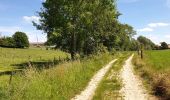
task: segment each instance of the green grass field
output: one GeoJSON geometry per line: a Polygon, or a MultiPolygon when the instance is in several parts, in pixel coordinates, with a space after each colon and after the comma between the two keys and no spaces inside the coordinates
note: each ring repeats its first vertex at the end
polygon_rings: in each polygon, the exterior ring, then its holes
{"type": "Polygon", "coordinates": [[[158,51],[145,51],[144,55],[144,59],[142,60],[139,58],[141,57],[137,56],[137,53],[133,60],[134,65],[136,66],[135,68],[138,74],[144,79],[144,83],[145,85],[151,92],[152,93],[158,96],[162,96],[161,97],[170,99],[169,96],[170,98],[170,50],[160,50],[158,51]]]}
{"type": "Polygon", "coordinates": [[[45,48],[38,48],[22,49],[18,49],[4,48],[0,48],[0,72],[12,70],[18,67],[17,65],[19,64],[26,63],[29,61],[38,62],[42,61],[46,62],[54,59],[54,56],[57,60],[60,56],[60,58],[64,58],[70,55],[68,54],[67,54],[61,51],[57,50],[58,51],[50,50],[45,50],[45,48]]]}
{"type": "Polygon", "coordinates": [[[146,57],[145,61],[147,61],[147,62],[153,70],[160,72],[169,72],[170,70],[170,50],[166,50],[162,51],[147,51],[146,53],[146,57]]]}
{"type": "MultiPolygon", "coordinates": [[[[72,98],[77,94],[84,89],[94,74],[106,64],[112,60],[112,59],[120,57],[120,53],[118,53],[114,56],[109,53],[104,53],[106,54],[95,55],[97,56],[92,56],[79,60],[71,62],[67,62],[61,63],[49,69],[37,70],[34,68],[30,68],[26,69],[23,73],[18,73],[13,76],[11,84],[9,84],[10,77],[8,75],[2,76],[0,76],[0,98],[4,100],[57,100],[67,100],[72,98]]],[[[40,60],[40,59],[36,57],[42,56],[42,59],[46,60],[53,59],[55,55],[56,56],[58,57],[59,56],[64,57],[66,54],[60,51],[49,51],[33,49],[25,50],[27,49],[13,49],[7,49],[1,48],[1,53],[2,51],[3,55],[1,59],[6,55],[7,59],[2,61],[4,66],[8,60],[11,64],[9,64],[8,67],[12,64],[25,62],[25,61],[29,60],[26,58],[31,55],[34,59],[31,59],[36,61],[40,60]],[[15,55],[16,61],[9,61],[12,60],[9,55],[15,55]],[[8,54],[6,53],[9,52],[8,54]]]]}

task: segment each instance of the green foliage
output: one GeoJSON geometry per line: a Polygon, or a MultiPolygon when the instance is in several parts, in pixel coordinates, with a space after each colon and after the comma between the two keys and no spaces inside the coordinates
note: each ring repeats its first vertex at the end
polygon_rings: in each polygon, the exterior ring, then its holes
{"type": "Polygon", "coordinates": [[[47,33],[48,40],[46,44],[51,45],[56,45],[56,47],[68,52],[70,52],[73,59],[74,59],[75,54],[77,53],[85,55],[89,55],[98,52],[97,49],[100,44],[103,44],[109,51],[113,48],[117,48],[120,50],[127,50],[128,47],[129,49],[129,44],[131,36],[135,34],[135,32],[132,27],[126,24],[120,24],[117,19],[120,14],[117,10],[116,7],[116,1],[114,0],[60,0],[46,0],[43,4],[42,3],[43,7],[42,9],[39,13],[40,19],[41,24],[32,23],[38,28],[36,29],[42,30],[46,33],[47,33]]]}
{"type": "Polygon", "coordinates": [[[134,39],[132,39],[130,43],[130,50],[135,51],[140,49],[140,45],[139,41],[138,41],[134,39]]]}
{"type": "Polygon", "coordinates": [[[0,47],[16,48],[26,48],[24,47],[28,48],[29,47],[29,43],[28,38],[26,34],[22,32],[17,32],[11,37],[4,37],[0,38],[0,47]]]}
{"type": "Polygon", "coordinates": [[[14,44],[16,48],[20,48],[29,47],[29,43],[28,38],[26,34],[22,32],[17,32],[12,36],[14,40],[14,44]]]}
{"type": "Polygon", "coordinates": [[[161,45],[161,49],[168,49],[169,48],[167,43],[166,42],[162,42],[161,45]]]}
{"type": "Polygon", "coordinates": [[[0,46],[3,47],[7,47],[11,48],[15,47],[13,38],[9,37],[3,37],[1,38],[0,39],[0,46]]]}
{"type": "Polygon", "coordinates": [[[148,50],[152,50],[155,49],[156,45],[149,39],[143,36],[140,36],[136,39],[138,40],[140,44],[144,45],[144,49],[148,50]]]}

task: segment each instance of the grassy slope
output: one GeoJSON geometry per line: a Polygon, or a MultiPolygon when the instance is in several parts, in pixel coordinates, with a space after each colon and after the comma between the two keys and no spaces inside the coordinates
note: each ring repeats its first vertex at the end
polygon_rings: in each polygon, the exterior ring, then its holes
{"type": "Polygon", "coordinates": [[[163,98],[169,98],[170,96],[170,52],[169,50],[165,50],[163,51],[146,51],[143,60],[141,60],[139,56],[135,55],[133,62],[136,67],[137,68],[135,68],[138,73],[144,79],[144,83],[146,86],[151,92],[152,93],[163,98]]]}
{"type": "MultiPolygon", "coordinates": [[[[0,97],[4,99],[21,100],[40,100],[38,99],[45,100],[67,100],[73,97],[81,91],[87,84],[91,78],[102,66],[106,64],[113,59],[115,58],[109,54],[102,54],[104,55],[95,56],[79,61],[70,62],[58,65],[55,68],[49,69],[39,72],[34,69],[29,69],[25,71],[25,75],[17,75],[14,77],[11,85],[8,85],[8,81],[9,79],[7,78],[6,82],[4,81],[0,83],[1,84],[0,89],[0,97]]],[[[115,56],[118,57],[118,56],[119,55],[115,56]]]]}
{"type": "Polygon", "coordinates": [[[93,100],[113,100],[122,99],[121,94],[120,96],[119,91],[121,88],[121,80],[119,78],[119,74],[120,70],[122,67],[126,58],[130,56],[131,53],[129,53],[125,52],[127,53],[122,53],[122,54],[119,58],[117,62],[116,62],[108,73],[107,73],[97,89],[94,97],[93,100]]]}
{"type": "Polygon", "coordinates": [[[56,59],[58,59],[60,55],[61,59],[62,58],[67,56],[67,54],[63,52],[58,50],[58,51],[47,50],[39,48],[22,49],[18,49],[4,48],[0,48],[0,72],[15,69],[13,68],[17,66],[12,66],[15,64],[19,64],[27,62],[30,60],[33,61],[44,61],[53,60],[55,56],[56,59]]]}

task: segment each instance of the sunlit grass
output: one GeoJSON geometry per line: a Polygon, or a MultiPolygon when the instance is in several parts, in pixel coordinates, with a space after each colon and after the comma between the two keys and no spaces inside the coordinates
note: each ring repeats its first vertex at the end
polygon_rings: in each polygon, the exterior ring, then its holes
{"type": "MultiPolygon", "coordinates": [[[[9,82],[8,77],[6,83],[5,81],[1,82],[0,89],[1,92],[0,95],[1,98],[9,100],[9,99],[14,100],[67,100],[72,98],[73,97],[85,88],[87,84],[95,73],[100,69],[106,64],[116,57],[111,55],[107,53],[106,54],[102,54],[97,56],[93,56],[86,58],[85,57],[82,61],[78,60],[73,62],[68,62],[58,65],[57,66],[53,68],[40,71],[38,71],[34,68],[28,69],[23,73],[25,74],[19,74],[14,76],[10,85],[8,84],[9,82]]],[[[115,56],[118,57],[118,56],[119,55],[115,56]]]]}
{"type": "Polygon", "coordinates": [[[161,96],[162,98],[166,98],[170,99],[169,96],[170,98],[170,50],[161,50],[157,51],[145,51],[144,55],[144,59],[142,61],[139,56],[135,55],[133,62],[136,67],[135,68],[137,72],[144,80],[144,82],[145,86],[149,89],[151,93],[157,95],[157,96],[161,96]]]}
{"type": "Polygon", "coordinates": [[[70,55],[59,50],[45,50],[45,48],[32,48],[32,47],[29,49],[18,49],[4,48],[0,48],[0,72],[6,71],[8,70],[12,70],[16,68],[15,64],[27,63],[29,61],[46,61],[53,60],[54,58],[54,56],[57,60],[60,56],[60,58],[64,58],[70,55]]]}

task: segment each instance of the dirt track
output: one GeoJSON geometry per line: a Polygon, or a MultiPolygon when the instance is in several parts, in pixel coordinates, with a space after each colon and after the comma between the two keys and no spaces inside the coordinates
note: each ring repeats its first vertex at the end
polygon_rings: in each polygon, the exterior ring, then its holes
{"type": "Polygon", "coordinates": [[[85,87],[84,91],[82,91],[80,95],[75,96],[72,100],[91,100],[93,97],[95,93],[95,91],[100,82],[103,78],[104,76],[112,66],[112,64],[117,60],[114,60],[112,61],[107,65],[97,72],[93,77],[86,88],[85,87]]]}
{"type": "Polygon", "coordinates": [[[132,62],[132,59],[134,55],[132,55],[125,63],[121,72],[121,76],[123,83],[124,86],[123,87],[121,91],[121,92],[123,96],[124,100],[151,100],[151,99],[144,88],[143,87],[141,80],[135,75],[134,74],[132,62]]]}

